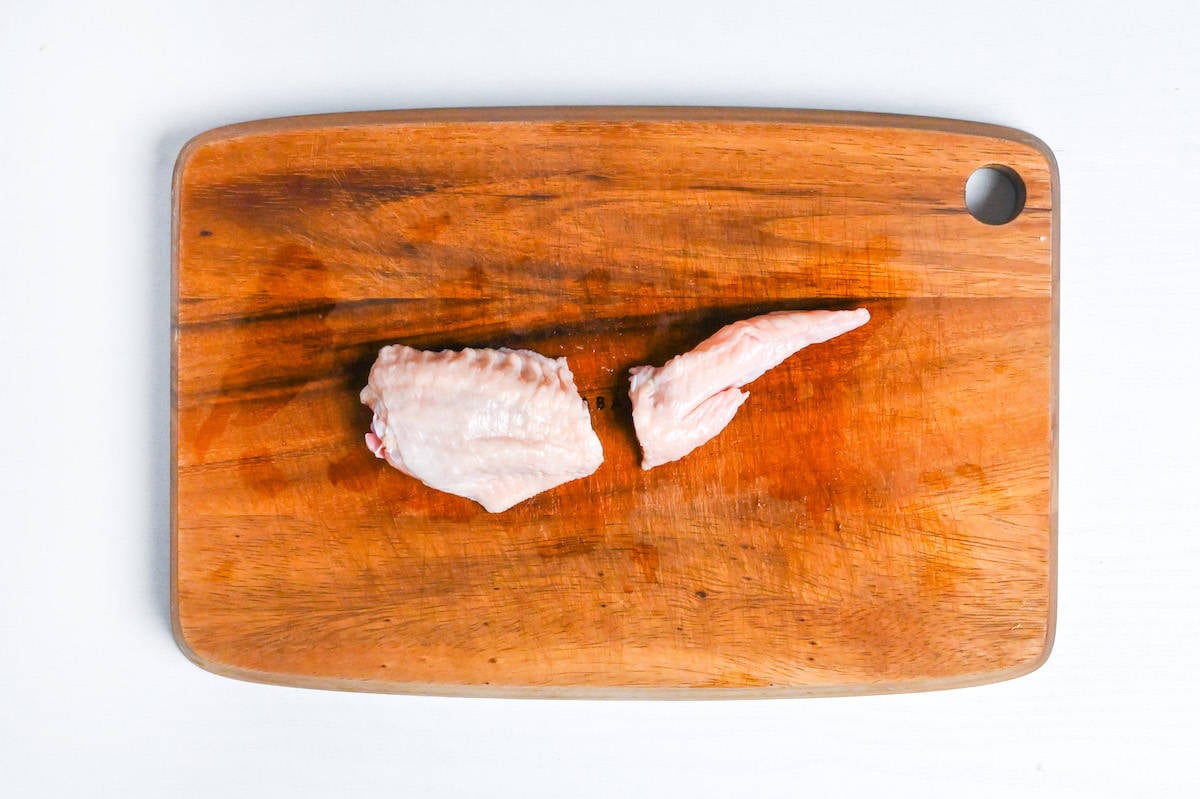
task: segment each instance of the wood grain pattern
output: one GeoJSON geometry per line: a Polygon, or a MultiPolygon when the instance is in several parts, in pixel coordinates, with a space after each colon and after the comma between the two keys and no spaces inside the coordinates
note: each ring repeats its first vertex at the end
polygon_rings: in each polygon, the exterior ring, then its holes
{"type": "Polygon", "coordinates": [[[880,692],[968,685],[1028,673],[1046,658],[1053,634],[1056,502],[1057,178],[1051,153],[1036,139],[1010,129],[919,118],[767,110],[589,108],[401,112],[271,120],[207,132],[181,153],[175,179],[173,618],[180,647],[202,667],[244,679],[355,690],[517,695],[717,697],[880,692]],[[464,499],[436,492],[374,460],[361,441],[370,416],[356,398],[379,346],[397,341],[420,347],[522,346],[569,359],[606,452],[602,469],[495,516],[464,499]],[[628,366],[662,362],[736,319],[772,310],[861,306],[874,315],[866,327],[800,353],[750,386],[750,401],[721,436],[680,462],[642,473],[625,395],[628,366]],[[1003,227],[980,224],[964,208],[963,183],[976,167],[1007,164],[1026,183],[1025,211],[1003,227]]]}

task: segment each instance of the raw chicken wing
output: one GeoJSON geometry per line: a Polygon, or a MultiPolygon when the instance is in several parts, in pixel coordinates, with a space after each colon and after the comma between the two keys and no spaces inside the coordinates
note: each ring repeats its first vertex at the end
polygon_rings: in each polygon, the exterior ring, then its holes
{"type": "Polygon", "coordinates": [[[431,352],[398,345],[382,348],[359,398],[375,413],[370,432],[366,434],[367,447],[394,467],[433,488],[475,500],[491,512],[499,512],[550,488],[593,473],[603,461],[601,446],[565,358],[551,359],[529,350],[493,349],[431,352]]]}
{"type": "Polygon", "coordinates": [[[643,451],[642,469],[649,469],[681,458],[717,435],[732,419],[749,394],[739,390],[802,348],[828,340],[862,325],[871,318],[866,308],[850,311],[777,312],[739,321],[725,327],[691,351],[675,357],[661,367],[638,366],[631,369],[630,391],[635,429],[643,451]]]}

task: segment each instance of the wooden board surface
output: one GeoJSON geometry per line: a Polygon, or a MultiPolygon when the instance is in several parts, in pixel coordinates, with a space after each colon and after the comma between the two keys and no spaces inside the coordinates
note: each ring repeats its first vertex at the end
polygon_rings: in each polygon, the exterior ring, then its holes
{"type": "Polygon", "coordinates": [[[883,692],[974,684],[1028,673],[1047,657],[1053,633],[1056,505],[1057,177],[1051,153],[1036,139],[1011,129],[920,118],[767,110],[590,108],[396,112],[269,120],[201,134],[181,154],[175,176],[172,611],[179,646],[202,667],[243,679],[354,690],[513,695],[714,697],[883,692]],[[436,492],[377,461],[362,443],[371,415],[357,400],[378,347],[399,342],[422,348],[518,346],[568,358],[606,453],[601,470],[494,516],[468,500],[436,492]],[[723,434],[682,461],[643,473],[625,395],[630,365],[663,362],[736,319],[772,310],[861,307],[874,316],[865,327],[800,353],[749,386],[750,399],[723,434]],[[1026,187],[1025,209],[1007,225],[982,225],[965,210],[964,183],[974,169],[993,163],[1014,169],[1026,187]]]}

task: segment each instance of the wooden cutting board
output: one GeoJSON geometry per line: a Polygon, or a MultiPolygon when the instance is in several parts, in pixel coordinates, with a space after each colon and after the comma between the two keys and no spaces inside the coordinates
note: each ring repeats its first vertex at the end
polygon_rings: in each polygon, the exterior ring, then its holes
{"type": "Polygon", "coordinates": [[[173,617],[178,644],[197,664],[221,674],[266,682],[353,690],[510,695],[726,697],[882,692],[968,685],[1026,674],[1045,661],[1053,635],[1056,513],[1057,179],[1052,153],[1035,138],[1011,129],[941,120],[860,114],[727,109],[557,108],[370,113],[273,120],[220,128],[193,139],[180,155],[174,182],[173,617]],[[396,341],[423,348],[514,346],[568,358],[606,453],[601,470],[494,516],[466,499],[437,492],[375,460],[362,441],[371,416],[357,399],[378,348],[396,341]],[[722,435],[681,461],[643,473],[626,399],[628,367],[662,363],[734,320],[773,310],[861,307],[873,313],[867,326],[800,353],[749,386],[750,399],[722,435]],[[981,224],[964,207],[964,181],[983,165],[1002,165],[1024,183],[1024,209],[1007,225],[981,224]]]}

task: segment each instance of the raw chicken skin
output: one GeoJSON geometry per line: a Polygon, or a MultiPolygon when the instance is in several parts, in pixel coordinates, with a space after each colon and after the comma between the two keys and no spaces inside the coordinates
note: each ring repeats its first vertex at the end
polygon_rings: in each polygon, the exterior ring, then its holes
{"type": "Polygon", "coordinates": [[[500,512],[543,491],[593,473],[603,461],[602,449],[565,358],[551,359],[529,350],[477,349],[431,352],[394,344],[381,350],[359,399],[375,413],[366,444],[381,459],[432,488],[475,500],[492,513],[500,512]]]}
{"type": "Polygon", "coordinates": [[[636,432],[643,451],[642,468],[647,470],[681,458],[722,432],[749,395],[739,390],[804,347],[829,340],[864,324],[871,318],[866,308],[852,311],[775,312],[729,324],[689,352],[672,358],[662,367],[638,366],[631,369],[630,391],[636,432]]]}

